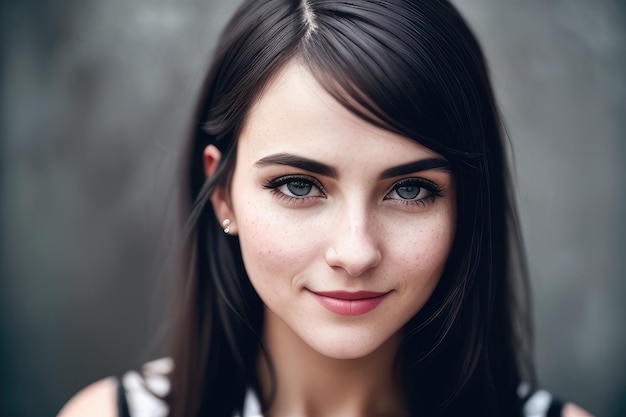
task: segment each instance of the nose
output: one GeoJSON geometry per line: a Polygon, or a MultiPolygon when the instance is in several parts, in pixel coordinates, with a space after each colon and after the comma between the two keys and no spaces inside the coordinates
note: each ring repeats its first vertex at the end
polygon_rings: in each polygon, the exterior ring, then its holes
{"type": "Polygon", "coordinates": [[[342,218],[330,233],[331,234],[329,247],[326,251],[325,258],[328,265],[344,269],[350,276],[355,277],[360,276],[367,271],[379,265],[382,259],[382,255],[379,246],[379,241],[375,226],[364,211],[358,212],[354,210],[339,218],[342,218]]]}

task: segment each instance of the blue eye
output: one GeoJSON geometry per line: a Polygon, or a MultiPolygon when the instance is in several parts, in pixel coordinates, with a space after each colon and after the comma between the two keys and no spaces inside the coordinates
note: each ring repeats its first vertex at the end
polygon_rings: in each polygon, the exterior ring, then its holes
{"type": "Polygon", "coordinates": [[[421,187],[413,185],[401,185],[403,186],[398,186],[395,190],[399,197],[400,197],[404,199],[413,199],[417,197],[422,189],[421,187]]]}
{"type": "Polygon", "coordinates": [[[313,177],[298,175],[289,175],[269,180],[264,187],[270,189],[275,193],[282,197],[294,199],[302,199],[320,197],[325,197],[321,184],[313,177]]]}
{"type": "Polygon", "coordinates": [[[384,198],[386,200],[396,200],[401,203],[412,204],[425,204],[433,201],[441,195],[442,190],[433,182],[420,178],[409,178],[397,182],[384,198]]]}
{"type": "Polygon", "coordinates": [[[295,196],[302,197],[306,196],[310,193],[314,186],[311,182],[307,181],[299,180],[293,180],[288,182],[279,188],[287,187],[286,188],[289,192],[295,196]]]}

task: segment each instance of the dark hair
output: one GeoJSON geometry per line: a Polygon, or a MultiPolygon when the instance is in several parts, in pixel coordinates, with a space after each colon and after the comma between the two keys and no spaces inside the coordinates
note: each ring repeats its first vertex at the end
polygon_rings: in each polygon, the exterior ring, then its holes
{"type": "MultiPolygon", "coordinates": [[[[237,237],[223,234],[208,198],[216,185],[228,186],[234,168],[238,136],[247,112],[271,79],[292,59],[306,65],[326,90],[350,111],[373,124],[414,140],[444,156],[449,163],[457,185],[457,229],[451,252],[437,288],[421,311],[407,324],[400,354],[411,411],[417,415],[456,415],[507,416],[520,415],[521,403],[516,392],[523,378],[535,383],[529,354],[530,328],[525,260],[515,216],[502,130],[480,45],[458,13],[447,1],[425,0],[247,0],[226,27],[202,90],[192,127],[184,187],[187,242],[184,253],[178,323],[174,337],[172,390],[168,399],[172,416],[230,416],[242,406],[247,387],[260,391],[255,362],[264,349],[260,338],[264,306],[247,278],[237,237]],[[224,155],[214,175],[207,179],[203,169],[203,148],[214,143],[224,155]]],[[[272,400],[263,398],[265,407],[272,400]]]]}

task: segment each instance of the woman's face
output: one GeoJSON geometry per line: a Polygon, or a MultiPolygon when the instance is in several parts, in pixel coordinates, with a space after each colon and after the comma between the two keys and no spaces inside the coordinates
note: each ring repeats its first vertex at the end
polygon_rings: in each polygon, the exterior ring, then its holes
{"type": "Polygon", "coordinates": [[[272,322],[323,355],[342,359],[363,357],[375,351],[388,341],[399,341],[401,329],[425,304],[440,278],[454,238],[456,213],[454,181],[443,158],[416,142],[376,127],[355,116],[335,101],[303,66],[291,62],[269,85],[249,113],[239,139],[236,164],[229,195],[230,219],[239,238],[244,262],[249,278],[265,305],[265,325],[272,322]]]}

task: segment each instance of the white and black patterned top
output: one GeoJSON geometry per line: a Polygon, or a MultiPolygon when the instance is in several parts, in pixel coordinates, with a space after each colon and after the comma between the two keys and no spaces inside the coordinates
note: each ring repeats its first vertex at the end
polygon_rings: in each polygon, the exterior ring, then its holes
{"type": "MultiPolygon", "coordinates": [[[[120,417],[168,417],[168,406],[153,394],[164,396],[168,393],[170,386],[169,380],[166,375],[173,369],[173,361],[169,358],[164,358],[144,364],[142,375],[135,371],[128,372],[119,380],[118,391],[118,408],[120,417]]],[[[546,391],[540,390],[528,396],[523,408],[523,417],[560,417],[563,404],[546,391]]],[[[243,415],[236,415],[232,417],[262,417],[260,404],[253,391],[249,389],[244,400],[243,415]]]]}

